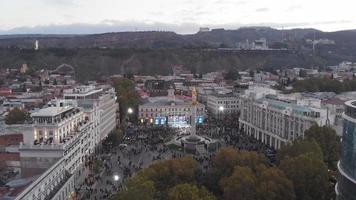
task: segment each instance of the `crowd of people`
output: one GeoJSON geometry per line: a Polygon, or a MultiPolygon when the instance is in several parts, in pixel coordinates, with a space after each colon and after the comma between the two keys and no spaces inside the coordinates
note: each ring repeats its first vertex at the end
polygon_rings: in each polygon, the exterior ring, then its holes
{"type": "MultiPolygon", "coordinates": [[[[175,158],[185,156],[185,152],[178,149],[171,149],[165,146],[165,142],[173,138],[174,135],[178,134],[178,130],[162,126],[157,127],[140,125],[134,128],[134,133],[130,135],[126,135],[122,144],[110,147],[103,148],[101,152],[94,158],[99,160],[101,165],[100,170],[96,174],[90,173],[89,174],[81,187],[77,189],[86,191],[82,194],[82,199],[108,199],[109,196],[115,193],[125,185],[125,181],[137,171],[147,166],[156,160],[175,158]]],[[[264,154],[273,162],[275,151],[258,141],[242,133],[237,127],[232,126],[224,126],[222,123],[212,123],[207,126],[199,126],[197,132],[199,134],[219,139],[220,146],[232,146],[241,150],[255,151],[264,154]]],[[[208,152],[205,154],[192,156],[199,163],[202,170],[208,170],[211,165],[214,152],[208,152]]],[[[90,162],[86,165],[92,172],[95,167],[95,160],[89,159],[90,162]]]]}

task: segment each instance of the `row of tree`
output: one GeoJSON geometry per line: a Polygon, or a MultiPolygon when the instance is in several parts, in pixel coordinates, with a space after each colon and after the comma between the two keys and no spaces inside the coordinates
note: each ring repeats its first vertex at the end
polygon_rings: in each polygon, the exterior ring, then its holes
{"type": "MultiPolygon", "coordinates": [[[[131,109],[137,110],[140,99],[138,95],[135,90],[135,84],[132,80],[125,78],[119,78],[121,79],[117,79],[113,80],[114,84],[113,82],[116,91],[116,95],[118,99],[120,110],[120,118],[123,119],[126,115],[127,117],[128,108],[133,108],[131,109]]],[[[136,111],[133,115],[137,114],[137,112],[136,111]]]]}
{"type": "Polygon", "coordinates": [[[339,139],[331,128],[327,127],[323,127],[313,126],[307,131],[304,139],[299,139],[288,145],[282,147],[277,154],[277,164],[274,165],[269,162],[264,155],[254,152],[240,151],[230,147],[220,149],[213,158],[208,170],[203,172],[195,160],[190,157],[186,157],[163,161],[159,161],[140,171],[135,175],[128,179],[125,189],[120,191],[114,199],[123,200],[154,200],[213,200],[217,199],[228,200],[311,200],[315,199],[322,200],[333,198],[333,186],[329,180],[330,176],[328,172],[328,166],[333,169],[338,158],[339,139]]]}
{"type": "Polygon", "coordinates": [[[325,78],[309,78],[311,79],[299,80],[295,81],[292,85],[295,92],[332,92],[339,93],[349,91],[355,91],[356,89],[356,79],[348,80],[343,81],[345,82],[341,82],[337,80],[325,78]]]}

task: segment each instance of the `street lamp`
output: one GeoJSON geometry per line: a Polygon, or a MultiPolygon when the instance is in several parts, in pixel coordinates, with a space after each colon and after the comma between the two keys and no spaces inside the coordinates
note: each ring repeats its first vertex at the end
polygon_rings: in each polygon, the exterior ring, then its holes
{"type": "Polygon", "coordinates": [[[120,178],[119,175],[115,175],[113,176],[114,180],[115,181],[117,181],[115,182],[119,181],[120,178]]]}
{"type": "Polygon", "coordinates": [[[224,107],[223,106],[219,106],[218,108],[219,112],[219,119],[223,118],[222,117],[222,115],[221,117],[223,110],[224,112],[224,107]]]}
{"type": "Polygon", "coordinates": [[[129,113],[127,114],[132,114],[133,113],[133,109],[132,108],[128,108],[127,112],[129,113]]]}
{"type": "Polygon", "coordinates": [[[219,106],[218,110],[219,108],[219,111],[222,111],[220,112],[224,111],[224,107],[223,106],[219,106]]]}

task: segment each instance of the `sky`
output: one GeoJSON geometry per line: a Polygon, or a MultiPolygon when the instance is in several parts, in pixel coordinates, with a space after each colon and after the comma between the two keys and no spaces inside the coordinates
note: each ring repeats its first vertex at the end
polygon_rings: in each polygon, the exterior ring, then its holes
{"type": "Polygon", "coordinates": [[[236,29],[242,26],[270,26],[274,28],[315,28],[325,31],[332,31],[348,29],[356,29],[356,15],[354,10],[356,6],[356,0],[238,0],[0,0],[0,34],[37,33],[58,33],[79,34],[121,31],[145,31],[149,30],[172,31],[182,34],[196,33],[200,27],[236,29]]]}

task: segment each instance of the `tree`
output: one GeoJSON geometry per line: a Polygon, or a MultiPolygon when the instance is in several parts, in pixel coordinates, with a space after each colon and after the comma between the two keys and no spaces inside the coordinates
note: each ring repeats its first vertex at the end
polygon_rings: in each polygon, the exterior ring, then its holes
{"type": "Polygon", "coordinates": [[[293,183],[296,196],[298,200],[312,200],[317,199],[322,200],[326,199],[328,191],[328,171],[326,166],[324,162],[314,154],[304,154],[294,157],[287,157],[286,159],[282,160],[279,167],[287,176],[293,183]]]}
{"type": "Polygon", "coordinates": [[[228,148],[222,148],[215,156],[213,160],[213,166],[216,170],[220,177],[224,176],[228,176],[232,174],[234,168],[237,163],[238,151],[235,149],[231,147],[226,147],[228,148]]]}
{"type": "Polygon", "coordinates": [[[56,79],[54,79],[53,84],[53,85],[57,85],[58,84],[56,79]]]}
{"type": "Polygon", "coordinates": [[[153,200],[156,191],[154,185],[153,181],[149,180],[142,176],[135,176],[131,178],[130,178],[127,183],[126,185],[127,189],[121,190],[118,194],[118,200],[153,200]]]}
{"type": "Polygon", "coordinates": [[[267,159],[262,155],[255,152],[242,151],[238,151],[230,146],[226,148],[222,148],[215,156],[213,160],[213,167],[209,170],[205,182],[210,191],[219,192],[221,188],[218,187],[218,184],[221,179],[225,177],[231,176],[236,166],[248,167],[250,170],[256,171],[257,166],[262,165],[267,165],[267,159]]]}
{"type": "Polygon", "coordinates": [[[228,72],[224,74],[224,79],[227,80],[235,80],[239,78],[240,78],[239,75],[238,71],[235,69],[230,69],[227,71],[228,72]]]}
{"type": "Polygon", "coordinates": [[[257,181],[258,183],[256,195],[258,197],[255,199],[264,200],[283,200],[287,199],[292,200],[296,199],[294,191],[293,184],[286,176],[281,170],[275,167],[267,167],[262,165],[261,164],[256,172],[257,174],[257,181]]]}
{"type": "Polygon", "coordinates": [[[21,124],[25,122],[25,121],[28,117],[28,113],[16,107],[11,110],[10,110],[8,114],[5,118],[5,123],[8,124],[21,124]]]}
{"type": "Polygon", "coordinates": [[[249,167],[251,169],[255,172],[256,172],[258,167],[262,165],[267,165],[268,163],[268,162],[265,156],[256,152],[250,151],[239,151],[236,161],[236,165],[241,166],[249,167]]]}
{"type": "Polygon", "coordinates": [[[305,131],[305,138],[309,140],[313,140],[317,142],[321,148],[321,149],[323,153],[323,161],[327,163],[328,167],[335,170],[336,168],[336,164],[339,159],[340,145],[340,139],[337,135],[335,131],[335,130],[330,127],[326,126],[321,127],[317,125],[312,125],[309,129],[305,131]]]}
{"type": "Polygon", "coordinates": [[[290,157],[295,157],[304,154],[314,154],[314,156],[322,160],[323,156],[322,151],[320,147],[315,141],[316,140],[308,140],[298,139],[294,141],[293,142],[293,143],[283,146],[281,148],[277,153],[277,162],[279,162],[284,159],[290,157]]]}
{"type": "MultiPolygon", "coordinates": [[[[136,92],[135,90],[135,86],[133,81],[125,78],[120,78],[122,79],[118,79],[114,80],[114,85],[118,99],[120,110],[120,116],[122,120],[127,114],[128,108],[130,108],[134,109],[138,107],[139,101],[139,97],[136,92]]],[[[137,112],[133,113],[137,115],[137,112]]]]}
{"type": "Polygon", "coordinates": [[[169,200],[214,200],[217,198],[216,197],[204,188],[199,188],[195,185],[189,184],[178,184],[169,190],[168,197],[169,195],[169,200]]]}
{"type": "Polygon", "coordinates": [[[123,137],[123,133],[121,129],[117,129],[115,130],[109,134],[108,133],[108,137],[104,140],[103,145],[104,143],[104,148],[108,148],[108,149],[118,145],[121,141],[122,143],[123,137]]]}
{"type": "Polygon", "coordinates": [[[233,174],[229,177],[223,178],[220,183],[220,186],[223,192],[223,196],[225,200],[250,200],[255,199],[256,191],[257,180],[255,175],[251,169],[247,167],[243,167],[237,166],[234,170],[233,174]]]}
{"type": "Polygon", "coordinates": [[[169,188],[177,184],[184,183],[189,183],[194,182],[197,170],[198,170],[198,163],[191,157],[183,157],[174,159],[171,160],[159,161],[153,164],[141,171],[141,175],[154,182],[156,187],[158,191],[165,191],[169,188]]]}

